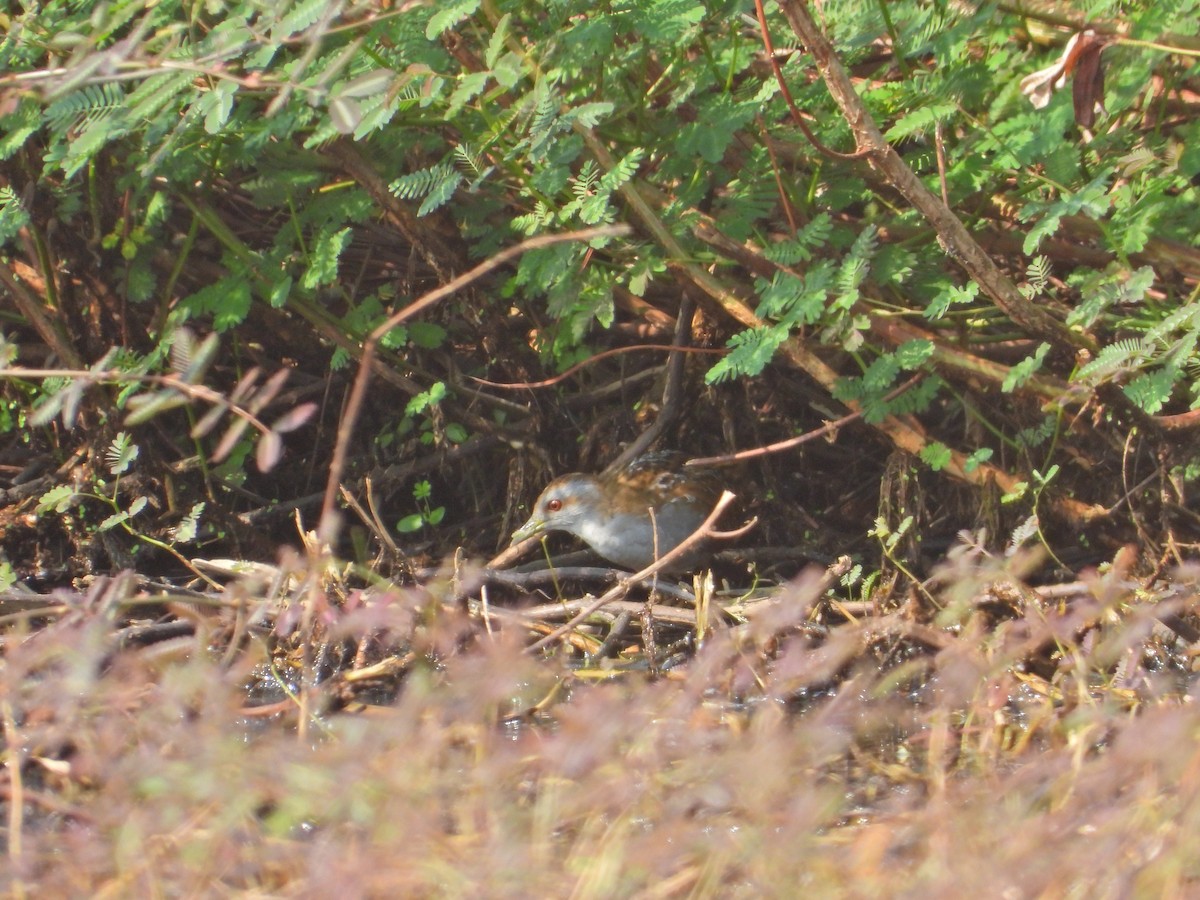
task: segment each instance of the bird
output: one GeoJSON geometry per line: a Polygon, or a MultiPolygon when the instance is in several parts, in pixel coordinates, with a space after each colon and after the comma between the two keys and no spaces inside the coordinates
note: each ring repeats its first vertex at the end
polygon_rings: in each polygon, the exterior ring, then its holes
{"type": "MultiPolygon", "coordinates": [[[[597,476],[578,472],[563,475],[550,482],[536,499],[531,516],[512,536],[512,545],[537,535],[558,531],[576,535],[607,561],[632,570],[641,570],[668,553],[695,532],[713,510],[723,487],[710,470],[684,466],[685,456],[675,451],[657,451],[638,456],[623,468],[597,476]]],[[[692,571],[705,556],[703,548],[696,548],[665,568],[670,573],[692,571]]]]}

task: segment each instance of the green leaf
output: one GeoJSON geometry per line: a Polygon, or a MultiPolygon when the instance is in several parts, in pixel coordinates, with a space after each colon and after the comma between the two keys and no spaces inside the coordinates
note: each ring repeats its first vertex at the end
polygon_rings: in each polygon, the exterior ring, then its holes
{"type": "Polygon", "coordinates": [[[463,74],[460,78],[457,87],[451,95],[449,99],[445,114],[447,120],[455,118],[463,107],[477,96],[482,93],[491,77],[491,73],[487,71],[463,74]]]}
{"type": "Polygon", "coordinates": [[[418,512],[404,517],[397,522],[396,530],[402,533],[411,533],[420,530],[425,524],[423,517],[418,512]]]}
{"type": "Polygon", "coordinates": [[[439,37],[442,33],[475,13],[481,4],[481,0],[456,0],[456,2],[443,3],[439,4],[440,8],[430,18],[425,30],[425,37],[431,41],[439,37]]]}
{"type": "Polygon", "coordinates": [[[49,490],[40,497],[37,506],[37,513],[52,511],[61,514],[65,513],[75,503],[76,493],[70,485],[59,485],[49,490]]]}
{"type": "Polygon", "coordinates": [[[927,304],[923,314],[928,320],[938,320],[944,316],[951,306],[970,303],[977,298],[979,291],[979,285],[973,281],[961,287],[951,285],[941,291],[927,304]]]}
{"type": "Polygon", "coordinates": [[[632,5],[636,33],[646,40],[653,43],[672,44],[683,39],[704,17],[706,8],[695,0],[648,0],[650,1],[632,5]]]}
{"type": "Polygon", "coordinates": [[[1039,345],[1034,354],[1011,368],[1003,380],[1001,390],[1005,393],[1010,393],[1026,383],[1040,368],[1050,348],[1050,343],[1043,342],[1039,345]]]}
{"type": "Polygon", "coordinates": [[[272,30],[273,36],[277,39],[286,38],[308,29],[319,22],[328,9],[328,4],[319,0],[301,0],[288,9],[287,15],[277,21],[275,26],[272,30]]]}
{"type": "Polygon", "coordinates": [[[887,353],[876,358],[868,367],[862,378],[863,385],[866,390],[873,393],[880,393],[894,384],[901,367],[898,359],[895,353],[887,353]]]}
{"type": "Polygon", "coordinates": [[[562,116],[562,125],[569,126],[574,122],[584,128],[591,128],[603,122],[614,110],[614,104],[607,102],[593,102],[580,105],[569,110],[562,116]]]}
{"type": "Polygon", "coordinates": [[[698,156],[707,163],[716,163],[723,159],[726,149],[735,138],[736,131],[753,119],[757,106],[750,104],[737,104],[726,95],[719,95],[698,110],[698,121],[682,126],[676,141],[675,152],[686,158],[698,156]]]}
{"type": "Polygon", "coordinates": [[[214,328],[219,332],[226,331],[242,323],[249,311],[252,299],[249,283],[238,277],[224,278],[205,287],[180,301],[179,307],[193,317],[211,315],[214,328]]]}
{"type": "Polygon", "coordinates": [[[205,502],[196,502],[190,511],[171,531],[172,541],[185,544],[195,540],[199,527],[200,517],[206,506],[205,502]]]}
{"type": "Polygon", "coordinates": [[[968,473],[974,472],[978,467],[992,458],[993,454],[993,449],[985,447],[974,451],[964,462],[964,470],[968,473]]]}
{"type": "Polygon", "coordinates": [[[1090,327],[1106,312],[1112,308],[1142,303],[1156,279],[1155,271],[1149,266],[1142,266],[1130,273],[1118,271],[1100,274],[1096,278],[1090,279],[1081,287],[1082,302],[1067,315],[1067,324],[1075,326],[1090,327]]]}
{"type": "Polygon", "coordinates": [[[450,172],[448,176],[434,185],[419,208],[417,213],[418,217],[424,217],[447,203],[453,196],[455,191],[464,179],[458,172],[450,172]]]}
{"type": "Polygon", "coordinates": [[[15,110],[0,117],[0,160],[9,159],[23,147],[28,139],[37,132],[41,124],[41,111],[38,103],[30,97],[23,97],[15,110]]]}
{"type": "Polygon", "coordinates": [[[1013,487],[1012,491],[1005,493],[1000,499],[1002,504],[1010,504],[1018,501],[1025,497],[1029,489],[1029,484],[1026,482],[1018,482],[1013,487]]]}
{"type": "Polygon", "coordinates": [[[15,191],[8,185],[0,187],[0,247],[18,235],[30,224],[31,219],[16,195],[15,191]]]}
{"type": "Polygon", "coordinates": [[[940,442],[932,442],[924,447],[920,452],[920,457],[933,471],[940,471],[952,461],[952,453],[950,449],[940,442]]]}
{"type": "Polygon", "coordinates": [[[728,342],[731,352],[716,364],[706,373],[705,380],[707,384],[714,384],[738,376],[758,376],[771,360],[776,350],[787,339],[787,329],[779,327],[752,329],[733,335],[728,342]]]}
{"type": "Polygon", "coordinates": [[[106,452],[106,462],[111,475],[121,475],[128,471],[134,460],[138,457],[139,449],[137,445],[133,444],[129,435],[122,431],[113,438],[106,452]]]}
{"type": "Polygon", "coordinates": [[[786,326],[816,323],[825,309],[832,272],[828,265],[814,267],[799,278],[789,272],[778,271],[769,283],[759,279],[755,284],[761,299],[756,311],[760,317],[777,319],[786,326]]]}
{"type": "Polygon", "coordinates": [[[340,255],[349,243],[351,236],[351,229],[347,227],[334,229],[330,228],[322,229],[312,244],[307,267],[301,281],[302,286],[310,290],[325,284],[332,284],[337,278],[340,255]]]}
{"type": "Polygon", "coordinates": [[[447,337],[446,329],[435,323],[419,321],[414,321],[409,324],[409,337],[413,344],[422,349],[436,349],[442,347],[447,337]]]}
{"type": "Polygon", "coordinates": [[[1099,219],[1106,215],[1111,205],[1107,192],[1107,184],[1114,171],[1110,168],[1105,170],[1087,185],[1075,193],[1063,192],[1059,200],[1048,204],[1028,204],[1018,216],[1023,220],[1028,220],[1040,212],[1043,216],[1025,238],[1023,250],[1027,255],[1034,255],[1042,238],[1056,232],[1063,217],[1080,214],[1099,219]]]}
{"type": "Polygon", "coordinates": [[[782,265],[791,266],[812,260],[814,256],[814,251],[824,245],[832,232],[832,220],[828,212],[821,212],[790,239],[768,245],[763,252],[767,258],[782,265]]]}
{"type": "Polygon", "coordinates": [[[285,306],[290,295],[293,285],[293,278],[289,275],[285,275],[272,283],[267,294],[267,299],[270,306],[275,309],[279,309],[285,306]]]}
{"type": "Polygon", "coordinates": [[[227,123],[234,107],[234,101],[238,88],[237,83],[231,80],[220,80],[210,91],[200,97],[194,105],[195,110],[204,116],[204,130],[211,135],[219,134],[227,123]]]}
{"type": "Polygon", "coordinates": [[[103,519],[96,528],[98,532],[106,532],[128,521],[131,517],[131,513],[127,511],[119,511],[103,519]]]}
{"type": "Polygon", "coordinates": [[[484,55],[484,63],[490,69],[494,69],[499,58],[505,47],[509,32],[509,27],[511,19],[511,13],[505,13],[496,24],[484,55]]]}
{"type": "Polygon", "coordinates": [[[953,102],[933,102],[901,117],[885,134],[888,141],[894,143],[918,132],[932,132],[936,124],[953,118],[958,112],[958,104],[953,102]]]}
{"type": "Polygon", "coordinates": [[[446,395],[446,388],[444,382],[436,382],[426,391],[420,393],[413,397],[406,406],[405,415],[417,415],[438,404],[446,395]]]}
{"type": "Polygon", "coordinates": [[[1126,397],[1144,412],[1150,415],[1154,415],[1160,412],[1170,399],[1177,383],[1179,374],[1175,367],[1164,367],[1156,371],[1140,374],[1122,389],[1126,397]]]}
{"type": "Polygon", "coordinates": [[[908,371],[915,370],[932,357],[935,349],[934,343],[927,339],[914,339],[901,344],[895,351],[895,356],[900,368],[908,371]]]}

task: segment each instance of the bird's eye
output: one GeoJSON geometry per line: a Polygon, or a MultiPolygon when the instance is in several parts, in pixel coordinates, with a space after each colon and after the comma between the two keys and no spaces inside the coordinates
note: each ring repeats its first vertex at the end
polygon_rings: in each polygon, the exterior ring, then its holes
{"type": "Polygon", "coordinates": [[[549,512],[558,512],[562,507],[562,500],[555,498],[548,501],[546,505],[549,512]]]}

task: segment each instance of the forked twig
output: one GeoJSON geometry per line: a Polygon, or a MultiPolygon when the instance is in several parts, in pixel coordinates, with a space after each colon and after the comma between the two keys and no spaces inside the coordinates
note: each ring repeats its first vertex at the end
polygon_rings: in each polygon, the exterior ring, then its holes
{"type": "Polygon", "coordinates": [[[712,528],[719,517],[736,497],[726,489],[718,500],[713,510],[696,531],[669,552],[641,570],[627,577],[561,626],[528,647],[528,652],[536,652],[561,638],[602,607],[626,593],[631,585],[653,575],[683,556],[702,541],[710,538],[727,539],[739,537],[749,531],[757,522],[757,518],[752,519],[740,528],[730,531],[717,531],[712,528]]]}

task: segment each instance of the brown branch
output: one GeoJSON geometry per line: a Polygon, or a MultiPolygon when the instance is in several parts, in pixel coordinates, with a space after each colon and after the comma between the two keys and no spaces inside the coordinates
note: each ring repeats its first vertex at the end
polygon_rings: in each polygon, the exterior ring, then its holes
{"type": "MultiPolygon", "coordinates": [[[[894,347],[912,340],[928,340],[934,348],[931,359],[939,368],[952,369],[969,377],[984,379],[1000,386],[1012,371],[1010,367],[970,353],[948,344],[933,333],[896,316],[874,316],[871,320],[871,331],[894,347]]],[[[1066,406],[1072,399],[1081,402],[1092,396],[1090,390],[1080,386],[1074,386],[1051,375],[1031,375],[1017,391],[1035,395],[1043,400],[1066,406]]]]}
{"type": "Polygon", "coordinates": [[[668,359],[666,378],[659,412],[653,423],[623,450],[606,468],[606,472],[615,472],[641,453],[663,434],[679,415],[682,400],[684,351],[688,349],[686,345],[690,339],[696,306],[689,293],[685,292],[682,297],[677,319],[672,352],[668,359]]]}
{"type": "Polygon", "coordinates": [[[6,287],[19,311],[44,341],[68,367],[75,369],[85,369],[85,364],[77,352],[74,345],[68,338],[59,321],[53,320],[45,311],[50,306],[44,298],[36,296],[5,266],[0,266],[0,284],[6,287]]]}
{"type": "MultiPolygon", "coordinates": [[[[691,261],[693,257],[664,224],[645,195],[654,191],[634,179],[618,188],[634,216],[665,252],[672,270],[680,280],[693,285],[716,303],[725,314],[749,329],[764,327],[767,323],[754,313],[747,301],[707,270],[691,261]]],[[[801,336],[792,336],[781,345],[778,352],[792,365],[803,371],[829,392],[834,392],[840,374],[816,353],[801,336]]],[[[951,459],[942,469],[943,473],[972,484],[983,485],[993,482],[1006,492],[1014,490],[1020,482],[1028,480],[987,463],[978,464],[968,471],[967,456],[959,451],[951,451],[951,459]]],[[[897,447],[918,456],[929,442],[922,424],[911,416],[890,416],[872,425],[897,447]]],[[[577,123],[575,127],[600,165],[607,171],[615,167],[615,161],[605,145],[593,132],[577,123]]],[[[1071,500],[1072,508],[1083,505],[1071,500]]],[[[853,410],[857,404],[847,403],[853,410]]]]}
{"type": "Polygon", "coordinates": [[[763,0],[755,0],[756,14],[767,58],[794,123],[798,126],[808,141],[822,154],[832,159],[845,160],[853,160],[863,158],[869,151],[862,149],[849,153],[840,152],[825,146],[811,129],[795,103],[781,69],[772,43],[763,5],[763,0]]]}
{"type": "Polygon", "coordinates": [[[780,0],[779,5],[797,35],[812,54],[832,96],[855,136],[860,148],[867,151],[870,164],[921,213],[935,230],[944,252],[961,265],[1000,309],[1026,331],[1051,341],[1059,348],[1083,347],[1095,351],[1095,344],[1088,336],[1070,329],[1040,306],[1025,298],[1011,280],[1004,275],[949,208],[930,191],[886,140],[859,96],[829,41],[816,24],[801,0],[780,0]]]}
{"type": "MultiPolygon", "coordinates": [[[[688,460],[684,465],[698,467],[722,466],[746,461],[752,459],[787,450],[835,432],[844,426],[861,418],[863,414],[863,410],[858,410],[804,434],[767,445],[727,455],[688,460]]],[[[882,403],[889,402],[912,388],[925,376],[919,373],[881,398],[882,403]]]]}

